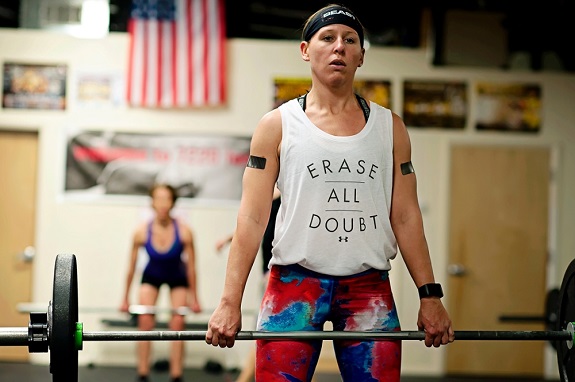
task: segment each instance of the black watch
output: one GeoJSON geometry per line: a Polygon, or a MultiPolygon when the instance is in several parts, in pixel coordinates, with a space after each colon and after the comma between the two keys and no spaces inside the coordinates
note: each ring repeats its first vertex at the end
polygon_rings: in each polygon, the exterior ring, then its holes
{"type": "Polygon", "coordinates": [[[420,286],[418,289],[420,299],[428,297],[436,297],[441,298],[444,296],[442,288],[440,284],[438,283],[430,283],[420,286]]]}

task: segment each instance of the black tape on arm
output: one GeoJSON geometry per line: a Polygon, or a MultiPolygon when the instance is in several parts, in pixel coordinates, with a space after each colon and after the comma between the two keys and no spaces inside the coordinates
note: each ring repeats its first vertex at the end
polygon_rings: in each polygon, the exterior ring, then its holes
{"type": "Polygon", "coordinates": [[[401,167],[401,171],[403,175],[407,175],[415,172],[411,161],[403,163],[399,166],[401,167]]]}
{"type": "Polygon", "coordinates": [[[265,169],[266,162],[266,158],[254,156],[250,155],[248,160],[247,167],[258,169],[265,169]]]}

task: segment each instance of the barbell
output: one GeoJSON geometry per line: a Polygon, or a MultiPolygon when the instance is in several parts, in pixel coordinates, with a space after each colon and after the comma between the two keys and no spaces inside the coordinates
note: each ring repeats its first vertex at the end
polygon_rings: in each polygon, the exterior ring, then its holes
{"type": "MultiPolygon", "coordinates": [[[[50,370],[53,382],[78,382],[78,351],[83,349],[83,342],[91,341],[204,341],[206,335],[206,331],[132,331],[128,332],[114,331],[84,331],[83,325],[78,319],[77,264],[75,254],[59,254],[56,258],[54,272],[53,295],[46,312],[31,312],[28,327],[17,328],[0,328],[0,346],[28,346],[30,352],[50,352],[50,370]]],[[[455,331],[455,340],[476,340],[551,341],[556,343],[558,365],[561,382],[575,382],[575,351],[573,347],[575,336],[575,258],[568,266],[561,284],[555,330],[545,331],[455,331]]],[[[373,332],[363,331],[297,331],[281,332],[241,331],[236,334],[236,340],[404,340],[424,340],[426,334],[422,331],[373,332]]]]}

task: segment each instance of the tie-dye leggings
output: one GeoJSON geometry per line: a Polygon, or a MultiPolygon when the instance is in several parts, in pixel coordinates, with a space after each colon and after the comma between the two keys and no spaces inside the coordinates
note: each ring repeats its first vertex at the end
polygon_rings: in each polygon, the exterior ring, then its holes
{"type": "MultiPolygon", "coordinates": [[[[263,331],[300,331],[305,330],[316,331],[323,330],[323,326],[326,321],[331,321],[335,331],[399,331],[400,326],[387,271],[371,270],[352,276],[336,277],[313,272],[297,265],[283,266],[275,265],[271,270],[267,287],[263,299],[256,329],[263,331]]],[[[350,341],[336,340],[333,345],[343,381],[377,381],[396,382],[400,381],[401,355],[401,341],[350,341]]],[[[276,340],[257,340],[256,381],[310,381],[318,361],[322,344],[322,340],[276,340]]]]}

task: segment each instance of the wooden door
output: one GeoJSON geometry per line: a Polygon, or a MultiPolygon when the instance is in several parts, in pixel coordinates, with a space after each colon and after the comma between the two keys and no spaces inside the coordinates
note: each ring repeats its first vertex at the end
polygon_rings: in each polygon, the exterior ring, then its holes
{"type": "MultiPolygon", "coordinates": [[[[30,315],[17,312],[17,303],[31,301],[31,286],[32,266],[31,259],[24,255],[25,249],[30,246],[28,255],[32,255],[34,246],[36,203],[37,153],[38,138],[36,133],[26,132],[12,132],[0,130],[0,283],[0,327],[27,327],[30,315]]],[[[17,361],[28,361],[28,347],[0,347],[0,360],[17,361]]]]}
{"type": "MultiPolygon", "coordinates": [[[[448,305],[455,330],[545,330],[544,323],[517,323],[501,322],[500,316],[519,315],[543,316],[546,292],[546,276],[548,241],[548,222],[550,170],[550,152],[548,148],[458,146],[451,149],[449,254],[448,305]]],[[[542,376],[544,372],[544,341],[457,341],[446,348],[448,375],[487,375],[542,376]]]]}

